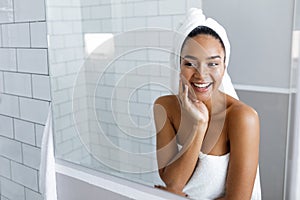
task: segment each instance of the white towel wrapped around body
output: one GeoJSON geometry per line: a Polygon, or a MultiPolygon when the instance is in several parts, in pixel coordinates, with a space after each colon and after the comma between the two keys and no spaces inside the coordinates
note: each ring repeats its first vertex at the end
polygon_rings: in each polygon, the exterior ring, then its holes
{"type": "MultiPolygon", "coordinates": [[[[195,200],[213,200],[224,196],[225,192],[225,188],[228,166],[230,157],[230,153],[220,156],[209,155],[200,153],[199,157],[199,161],[193,174],[187,185],[185,187],[183,191],[184,193],[188,194],[189,198],[195,200]]],[[[261,200],[261,190],[260,181],[259,168],[258,166],[256,177],[252,194],[251,200],[261,200]]]]}

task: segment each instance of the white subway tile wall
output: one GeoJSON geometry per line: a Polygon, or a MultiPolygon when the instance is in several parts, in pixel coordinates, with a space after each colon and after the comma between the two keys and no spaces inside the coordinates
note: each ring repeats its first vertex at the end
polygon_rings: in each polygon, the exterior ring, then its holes
{"type": "Polygon", "coordinates": [[[30,23],[30,27],[31,43],[31,47],[36,48],[47,48],[47,27],[46,22],[32,22],[34,23],[30,23]]]}
{"type": "Polygon", "coordinates": [[[24,49],[17,49],[17,55],[18,71],[21,72],[26,72],[34,74],[43,74],[48,75],[48,66],[47,49],[33,49],[28,48],[24,49]]]}
{"type": "Polygon", "coordinates": [[[10,159],[18,162],[22,162],[22,157],[21,142],[19,142],[15,140],[3,137],[1,137],[0,140],[0,145],[1,156],[3,156],[10,159]]]}
{"type": "Polygon", "coordinates": [[[13,1],[11,0],[5,0],[0,2],[0,23],[8,23],[13,22],[14,18],[13,13],[13,1]]]}
{"type": "Polygon", "coordinates": [[[14,0],[14,10],[15,22],[19,22],[38,21],[45,21],[45,3],[44,1],[36,0],[25,0],[27,1],[21,0],[14,0]]]}
{"type": "Polygon", "coordinates": [[[13,138],[14,136],[13,119],[10,117],[0,115],[0,125],[1,123],[0,130],[0,135],[3,136],[10,138],[13,138]]]}
{"type": "MultiPolygon", "coordinates": [[[[1,94],[4,90],[4,80],[3,73],[4,72],[0,71],[0,92],[1,94]]],[[[1,97],[0,99],[1,101],[1,97]]]]}
{"type": "Polygon", "coordinates": [[[4,198],[8,199],[9,200],[21,199],[20,200],[26,199],[25,198],[24,186],[15,182],[10,179],[8,179],[3,177],[2,176],[0,180],[1,182],[1,199],[4,198]]]}
{"type": "Polygon", "coordinates": [[[10,160],[6,158],[2,157],[0,157],[0,164],[1,162],[0,169],[0,176],[6,177],[6,178],[10,179],[11,177],[11,171],[10,160]]]}
{"type": "Polygon", "coordinates": [[[43,133],[45,126],[43,125],[35,124],[35,133],[36,145],[37,147],[41,147],[41,144],[43,133]]]}
{"type": "Polygon", "coordinates": [[[10,94],[28,97],[32,97],[31,79],[31,75],[29,74],[18,73],[10,72],[4,72],[4,92],[10,94]]]}
{"type": "Polygon", "coordinates": [[[41,140],[50,100],[50,90],[47,49],[48,48],[45,12],[45,2],[42,0],[5,0],[0,2],[0,200],[43,200],[42,196],[39,190],[38,181],[38,172],[40,160],[40,152],[41,140]]]}
{"type": "Polygon", "coordinates": [[[6,115],[10,117],[14,117],[19,118],[20,114],[19,107],[19,100],[17,96],[7,94],[3,93],[1,93],[0,100],[1,100],[0,107],[0,111],[1,115],[6,115]]]}
{"type": "Polygon", "coordinates": [[[187,6],[187,2],[189,1],[176,1],[176,3],[175,4],[173,0],[162,0],[164,1],[159,1],[159,14],[162,15],[170,15],[183,14],[186,12],[187,6]]]}
{"type": "Polygon", "coordinates": [[[25,188],[25,194],[26,200],[43,200],[42,196],[38,193],[27,188],[25,188]]]}
{"type": "Polygon", "coordinates": [[[32,188],[34,191],[38,191],[38,177],[37,170],[31,168],[19,163],[11,161],[11,167],[12,179],[16,182],[29,188],[32,188]]]}
{"type": "MultiPolygon", "coordinates": [[[[93,158],[87,159],[86,152],[80,148],[80,140],[76,139],[76,132],[71,128],[74,124],[71,117],[72,109],[76,113],[81,113],[76,125],[82,140],[86,143],[94,155],[105,157],[106,164],[116,165],[123,169],[138,169],[141,173],[149,166],[154,166],[156,161],[147,155],[142,162],[138,163],[130,157],[124,157],[120,163],[118,152],[103,141],[98,125],[112,143],[122,149],[135,153],[144,153],[152,152],[155,148],[155,137],[154,126],[150,123],[152,118],[152,106],[155,99],[159,96],[170,93],[169,85],[171,80],[169,71],[163,67],[149,64],[153,62],[168,65],[169,59],[169,54],[162,51],[138,51],[132,52],[120,58],[107,69],[105,76],[97,82],[103,70],[97,62],[84,63],[85,69],[84,75],[77,77],[81,80],[73,99],[73,109],[70,104],[73,95],[70,90],[74,84],[76,75],[68,69],[78,69],[78,63],[72,63],[78,57],[73,54],[76,45],[79,52],[84,49],[84,44],[80,37],[92,33],[108,33],[117,34],[138,28],[153,27],[160,27],[166,29],[175,29],[183,18],[187,9],[192,6],[201,7],[201,1],[175,1],[165,0],[161,1],[155,0],[148,1],[138,0],[129,0],[100,1],[91,0],[82,2],[80,23],[78,16],[71,16],[78,11],[72,12],[65,8],[68,2],[52,2],[49,11],[52,21],[48,26],[50,30],[50,58],[51,72],[55,77],[52,82],[53,96],[57,118],[55,122],[56,134],[56,152],[58,156],[76,163],[83,163],[94,166],[100,169],[109,170],[93,158]],[[94,102],[93,96],[96,88],[96,120],[94,116],[94,102]],[[80,24],[81,29],[74,30],[74,23],[80,24]],[[151,84],[151,82],[160,82],[163,86],[151,84]],[[111,112],[111,105],[114,110],[113,116],[111,112]],[[147,139],[138,138],[146,135],[147,139]],[[111,104],[115,99],[116,103],[111,104]],[[67,70],[65,66],[70,66],[67,70]],[[130,137],[126,133],[132,134],[130,137]]],[[[128,48],[133,47],[138,40],[140,45],[157,46],[171,46],[171,41],[168,34],[159,34],[154,37],[150,33],[149,36],[136,34],[126,40],[118,41],[118,45],[128,48]]],[[[157,172],[148,174],[142,173],[138,175],[128,173],[125,177],[149,184],[158,181],[157,172]]],[[[111,170],[107,173],[113,173],[119,176],[124,176],[124,174],[111,170]]]]}
{"type": "Polygon", "coordinates": [[[25,165],[37,170],[39,169],[40,161],[40,155],[41,151],[40,148],[31,145],[23,144],[22,143],[23,157],[23,162],[25,165]]]}
{"type": "Polygon", "coordinates": [[[23,143],[32,144],[30,145],[35,145],[35,136],[34,123],[22,120],[14,119],[14,128],[15,140],[17,140],[23,143]]]}
{"type": "Polygon", "coordinates": [[[33,74],[32,77],[32,94],[33,98],[39,99],[46,100],[50,101],[51,100],[50,93],[50,83],[49,76],[45,75],[37,75],[33,74]]]}
{"type": "Polygon", "coordinates": [[[11,71],[17,71],[17,65],[16,54],[16,50],[12,48],[1,48],[0,51],[0,59],[1,61],[0,70],[11,71]]]}
{"type": "MultiPolygon", "coordinates": [[[[62,1],[49,1],[47,10],[48,14],[47,26],[49,35],[49,58],[51,79],[52,97],[54,118],[55,138],[55,150],[57,158],[61,158],[72,161],[76,163],[85,163],[90,166],[91,162],[91,159],[85,147],[78,136],[77,129],[83,128],[88,136],[88,115],[86,114],[81,115],[80,121],[76,128],[73,118],[73,110],[72,106],[73,90],[74,84],[77,78],[77,74],[84,62],[84,36],[82,33],[82,13],[80,1],[71,1],[66,0],[62,1]]],[[[86,90],[85,84],[84,82],[82,92],[78,98],[81,101],[85,102],[86,90]]],[[[33,89],[33,94],[34,96],[36,91],[46,99],[46,94],[42,94],[43,91],[38,87],[33,89]]],[[[81,103],[77,105],[83,106],[82,108],[78,107],[78,108],[87,112],[87,103],[81,103]]],[[[34,77],[33,81],[35,81],[42,83],[43,81],[48,82],[42,78],[44,77],[34,77]]]]}
{"type": "Polygon", "coordinates": [[[30,36],[29,23],[14,23],[10,24],[3,24],[2,27],[2,46],[5,47],[13,47],[17,48],[20,47],[29,48],[30,46],[30,36]]]}

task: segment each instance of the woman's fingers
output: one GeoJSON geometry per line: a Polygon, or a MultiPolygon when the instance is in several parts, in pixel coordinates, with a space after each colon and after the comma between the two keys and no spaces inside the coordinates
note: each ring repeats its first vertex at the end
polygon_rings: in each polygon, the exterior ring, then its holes
{"type": "Polygon", "coordinates": [[[206,107],[203,102],[199,101],[196,97],[196,94],[194,94],[195,98],[193,99],[191,99],[191,97],[189,95],[193,89],[186,83],[185,79],[186,78],[181,75],[181,78],[179,84],[179,98],[182,109],[186,110],[192,116],[197,120],[203,121],[207,121],[208,117],[208,111],[206,107]]]}
{"type": "Polygon", "coordinates": [[[182,78],[181,80],[180,78],[179,91],[179,99],[182,106],[186,106],[188,98],[188,86],[183,84],[182,78]]]}
{"type": "Polygon", "coordinates": [[[199,115],[200,119],[198,119],[204,122],[207,122],[209,117],[209,115],[208,110],[206,106],[203,102],[199,101],[195,102],[194,103],[194,104],[200,112],[202,115],[199,115]]]}
{"type": "Polygon", "coordinates": [[[191,106],[191,104],[190,106],[191,102],[188,97],[188,87],[187,85],[183,85],[184,88],[183,91],[179,96],[182,108],[186,109],[187,108],[191,106]]]}
{"type": "Polygon", "coordinates": [[[180,78],[179,85],[179,94],[178,94],[181,105],[183,100],[183,98],[182,100],[183,88],[183,84],[181,79],[180,78]]]}

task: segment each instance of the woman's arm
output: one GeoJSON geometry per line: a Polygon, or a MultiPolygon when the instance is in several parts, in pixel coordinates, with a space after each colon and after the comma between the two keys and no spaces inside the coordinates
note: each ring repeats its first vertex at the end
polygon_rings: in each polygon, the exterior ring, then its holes
{"type": "Polygon", "coordinates": [[[172,191],[175,193],[181,193],[192,174],[196,165],[204,136],[208,125],[208,111],[204,104],[200,102],[193,104],[188,100],[187,87],[181,99],[181,113],[175,113],[181,116],[179,130],[175,133],[174,125],[169,115],[170,110],[174,109],[174,102],[168,102],[169,98],[163,97],[155,101],[154,114],[157,132],[157,157],[160,177],[166,183],[167,190],[172,191]],[[182,150],[178,151],[176,135],[179,137],[184,138],[182,150]]]}
{"type": "MultiPolygon", "coordinates": [[[[206,131],[201,129],[200,127],[194,126],[182,120],[181,124],[177,133],[179,135],[185,134],[185,143],[180,151],[178,151],[176,135],[173,125],[168,116],[167,117],[161,109],[166,108],[165,102],[161,102],[164,100],[158,99],[155,103],[156,105],[154,110],[154,114],[157,130],[159,130],[157,134],[157,158],[159,169],[159,173],[161,178],[164,182],[166,184],[167,190],[177,193],[181,192],[191,176],[193,172],[197,162],[203,139],[204,134],[200,134],[206,131]],[[166,119],[162,119],[162,116],[166,117],[166,119]],[[165,124],[160,124],[163,120],[165,124]]],[[[204,129],[205,127],[201,128],[204,129]]]]}
{"type": "Polygon", "coordinates": [[[228,137],[230,144],[230,160],[228,170],[228,174],[226,182],[226,190],[224,199],[237,200],[246,200],[251,199],[252,192],[256,175],[259,157],[259,140],[260,135],[259,126],[259,119],[257,113],[251,108],[243,104],[233,108],[230,112],[228,116],[228,137]]]}

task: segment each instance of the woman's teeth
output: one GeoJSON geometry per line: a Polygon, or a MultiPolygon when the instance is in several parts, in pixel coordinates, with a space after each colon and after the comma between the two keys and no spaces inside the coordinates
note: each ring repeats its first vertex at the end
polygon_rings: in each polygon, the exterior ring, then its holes
{"type": "Polygon", "coordinates": [[[195,86],[199,88],[205,88],[209,87],[211,83],[203,83],[197,84],[199,83],[193,83],[194,85],[195,86]]]}

